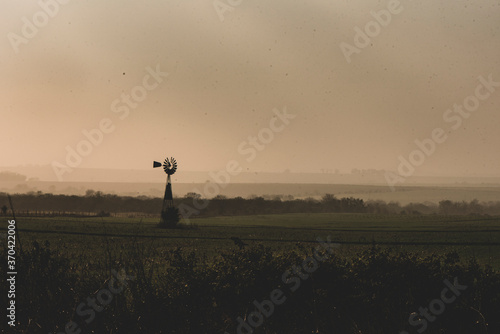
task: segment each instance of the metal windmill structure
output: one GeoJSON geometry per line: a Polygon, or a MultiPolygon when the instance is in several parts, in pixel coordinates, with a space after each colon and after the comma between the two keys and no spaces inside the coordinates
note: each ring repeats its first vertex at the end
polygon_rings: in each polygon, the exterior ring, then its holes
{"type": "Polygon", "coordinates": [[[173,200],[171,180],[171,176],[176,172],[177,168],[177,163],[175,159],[171,156],[170,161],[167,157],[162,165],[160,162],[154,161],[153,164],[153,168],[155,168],[163,166],[164,171],[167,175],[167,182],[163,201],[162,210],[162,223],[168,209],[173,207],[173,200]]]}

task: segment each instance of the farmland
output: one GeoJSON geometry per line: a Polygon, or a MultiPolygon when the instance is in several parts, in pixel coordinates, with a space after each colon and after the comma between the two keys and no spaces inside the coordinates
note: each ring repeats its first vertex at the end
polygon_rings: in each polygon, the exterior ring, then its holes
{"type": "Polygon", "coordinates": [[[18,310],[16,333],[61,333],[68,324],[85,332],[110,333],[243,333],[240,318],[247,319],[257,302],[264,301],[277,288],[285,292],[283,305],[276,305],[266,321],[253,322],[256,333],[360,333],[386,333],[413,329],[407,319],[419,307],[436,298],[446,282],[457,280],[466,291],[433,326],[427,333],[483,333],[486,326],[494,332],[500,328],[496,315],[500,309],[500,281],[498,256],[500,249],[500,217],[483,215],[389,215],[358,213],[297,213],[196,218],[180,229],[161,229],[157,227],[158,218],[143,218],[130,214],[126,217],[18,217],[16,223],[19,234],[17,264],[19,273],[16,284],[18,310]],[[96,317],[86,318],[82,302],[97,294],[101,304],[105,285],[117,271],[131,276],[123,293],[115,295],[96,317]],[[305,263],[320,246],[319,240],[326,242],[331,255],[309,268],[305,263]],[[292,274],[290,283],[283,278],[287,270],[301,265],[309,274],[292,274]],[[300,291],[289,290],[293,279],[300,284],[300,291]],[[249,245],[240,249],[232,237],[249,245]]]}
{"type": "Polygon", "coordinates": [[[500,268],[500,217],[476,216],[412,215],[381,215],[373,214],[321,213],[311,214],[259,215],[231,217],[218,217],[191,219],[189,223],[197,228],[166,230],[157,228],[158,218],[112,217],[92,217],[84,218],[62,217],[23,217],[18,220],[18,228],[21,234],[21,241],[28,244],[35,240],[41,242],[47,240],[55,247],[64,249],[71,254],[87,253],[95,257],[102,253],[104,242],[122,246],[135,241],[152,244],[158,249],[170,249],[181,247],[186,250],[193,250],[200,254],[213,255],[224,249],[231,249],[236,247],[230,237],[237,237],[252,245],[262,244],[276,250],[286,251],[304,245],[316,243],[316,238],[330,236],[333,241],[342,245],[340,252],[347,255],[375,244],[400,250],[423,252],[442,252],[456,251],[464,258],[476,257],[481,263],[500,268]]]}

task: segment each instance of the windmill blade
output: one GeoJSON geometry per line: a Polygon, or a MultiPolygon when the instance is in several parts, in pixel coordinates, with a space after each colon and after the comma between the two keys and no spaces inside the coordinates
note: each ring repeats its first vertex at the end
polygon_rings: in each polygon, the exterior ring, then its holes
{"type": "Polygon", "coordinates": [[[162,164],[159,162],[155,161],[153,162],[153,166],[154,168],[163,166],[163,168],[166,174],[170,176],[171,175],[172,175],[176,172],[177,168],[177,164],[176,160],[172,157],[169,159],[170,158],[166,158],[162,164]]]}

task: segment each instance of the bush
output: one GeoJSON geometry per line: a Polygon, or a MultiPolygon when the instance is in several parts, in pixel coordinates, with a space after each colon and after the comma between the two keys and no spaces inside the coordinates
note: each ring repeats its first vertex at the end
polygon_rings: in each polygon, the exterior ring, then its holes
{"type": "Polygon", "coordinates": [[[161,213],[161,220],[158,226],[162,228],[179,228],[180,216],[179,209],[175,207],[168,207],[165,211],[161,213]]]}
{"type": "MultiPolygon", "coordinates": [[[[482,268],[474,261],[462,264],[457,254],[423,256],[419,254],[379,249],[375,246],[348,259],[333,254],[330,258],[320,263],[314,272],[304,275],[297,290],[292,292],[289,283],[283,283],[282,274],[302,262],[306,255],[295,250],[279,253],[260,245],[240,250],[223,251],[215,258],[208,260],[194,252],[184,252],[180,247],[158,255],[153,247],[149,252],[144,244],[138,242],[133,248],[124,250],[122,266],[132,270],[128,273],[138,278],[130,282],[126,290],[101,312],[88,330],[95,333],[232,333],[237,333],[238,318],[247,319],[251,313],[259,309],[254,305],[268,298],[274,289],[282,290],[286,299],[281,305],[275,305],[273,311],[254,332],[270,334],[285,333],[366,333],[375,334],[396,333],[406,330],[412,333],[418,328],[410,326],[408,320],[411,313],[429,307],[430,301],[440,298],[445,278],[451,282],[457,277],[460,284],[467,285],[467,289],[452,303],[446,305],[445,311],[429,324],[426,333],[461,334],[500,333],[500,274],[488,267],[482,268]]],[[[20,257],[16,302],[19,322],[11,333],[52,333],[57,329],[64,331],[64,325],[71,320],[82,322],[82,318],[75,315],[75,307],[102,286],[103,277],[75,271],[69,260],[45,246],[34,243],[32,248],[20,257]]],[[[2,293],[1,302],[6,305],[6,293],[2,293]]],[[[5,258],[6,253],[4,248],[0,255],[5,258]]],[[[3,271],[7,269],[3,260],[3,271]]],[[[82,262],[79,268],[86,268],[82,262]]]]}

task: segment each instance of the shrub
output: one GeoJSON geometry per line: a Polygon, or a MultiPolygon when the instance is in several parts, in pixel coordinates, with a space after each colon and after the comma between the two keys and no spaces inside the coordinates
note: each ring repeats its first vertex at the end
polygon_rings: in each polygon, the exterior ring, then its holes
{"type": "Polygon", "coordinates": [[[179,209],[175,207],[168,207],[165,211],[161,213],[161,220],[158,226],[162,228],[179,228],[180,216],[179,209]]]}

